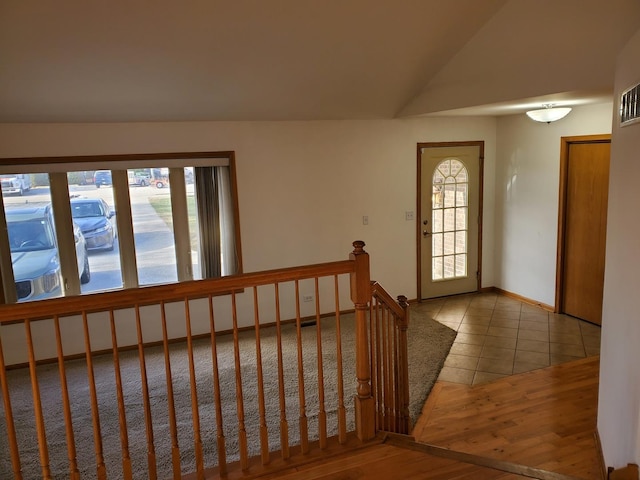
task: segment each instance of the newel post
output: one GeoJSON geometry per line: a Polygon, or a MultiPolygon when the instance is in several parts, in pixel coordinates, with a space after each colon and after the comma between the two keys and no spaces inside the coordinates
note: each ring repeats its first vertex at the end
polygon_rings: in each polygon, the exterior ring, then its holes
{"type": "Polygon", "coordinates": [[[397,297],[398,303],[404,312],[403,318],[400,318],[398,324],[398,376],[399,384],[398,386],[400,402],[400,433],[409,434],[411,427],[411,422],[409,408],[409,390],[408,367],[408,344],[407,333],[409,322],[409,306],[406,296],[402,295],[397,297]]]}
{"type": "Polygon", "coordinates": [[[364,250],[365,243],[361,241],[353,242],[354,249],[350,256],[350,260],[355,261],[355,272],[351,274],[351,298],[355,307],[356,360],[356,367],[357,387],[355,399],[356,434],[361,441],[369,440],[375,436],[375,421],[374,402],[371,392],[371,369],[369,357],[369,346],[367,328],[367,314],[371,297],[369,255],[364,250]]]}

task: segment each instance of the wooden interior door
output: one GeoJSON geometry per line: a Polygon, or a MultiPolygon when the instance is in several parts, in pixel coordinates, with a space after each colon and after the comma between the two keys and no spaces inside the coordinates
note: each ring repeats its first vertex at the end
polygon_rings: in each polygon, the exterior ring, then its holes
{"type": "Polygon", "coordinates": [[[477,291],[480,284],[480,231],[482,152],[482,141],[455,144],[419,144],[419,175],[418,230],[419,284],[420,298],[425,299],[477,291]]]}
{"type": "Polygon", "coordinates": [[[610,136],[600,136],[563,138],[563,145],[561,177],[561,197],[564,192],[564,203],[561,198],[561,218],[559,259],[561,259],[560,272],[559,298],[560,312],[601,325],[603,295],[609,178],[610,136]]]}

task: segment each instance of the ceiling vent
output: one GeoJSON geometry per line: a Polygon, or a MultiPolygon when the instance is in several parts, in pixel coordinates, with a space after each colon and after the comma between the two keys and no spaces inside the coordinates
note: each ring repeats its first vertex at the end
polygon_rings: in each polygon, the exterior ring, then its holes
{"type": "Polygon", "coordinates": [[[620,126],[626,126],[631,124],[640,122],[640,84],[638,84],[624,91],[621,96],[620,109],[620,126]]]}

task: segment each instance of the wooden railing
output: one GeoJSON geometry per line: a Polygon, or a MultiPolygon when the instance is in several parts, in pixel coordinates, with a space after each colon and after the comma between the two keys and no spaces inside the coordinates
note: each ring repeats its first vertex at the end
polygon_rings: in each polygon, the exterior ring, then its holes
{"type": "Polygon", "coordinates": [[[372,372],[372,389],[375,393],[373,397],[376,405],[376,422],[377,430],[406,434],[410,432],[408,362],[407,347],[407,332],[409,319],[407,297],[399,296],[397,302],[393,300],[385,290],[376,282],[372,282],[372,295],[369,332],[372,372]]]}
{"type": "Polygon", "coordinates": [[[378,430],[407,433],[409,425],[406,340],[407,304],[403,296],[398,304],[378,284],[369,280],[369,257],[358,240],[349,260],[206,280],[26,303],[0,306],[0,384],[5,423],[0,425],[0,478],[10,478],[181,478],[189,472],[198,479],[227,474],[232,468],[247,474],[273,461],[275,450],[284,461],[327,448],[329,438],[343,445],[352,431],[361,442],[373,438],[378,430]],[[343,300],[348,290],[352,306],[343,300]],[[344,399],[354,396],[353,404],[344,399]]]}

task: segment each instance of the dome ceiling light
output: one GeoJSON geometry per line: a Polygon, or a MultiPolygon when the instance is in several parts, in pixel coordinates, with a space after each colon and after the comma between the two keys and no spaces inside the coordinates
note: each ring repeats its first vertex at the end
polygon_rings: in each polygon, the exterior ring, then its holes
{"type": "Polygon", "coordinates": [[[531,110],[526,112],[527,116],[533,120],[538,122],[549,123],[559,120],[563,118],[570,113],[572,109],[568,107],[553,108],[553,104],[544,104],[542,109],[531,110]]]}

